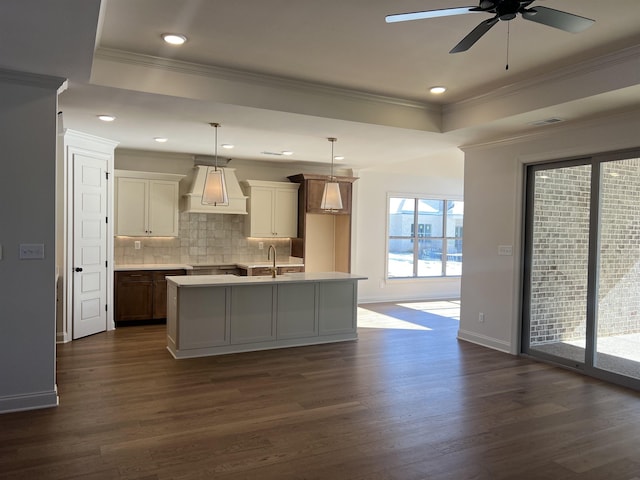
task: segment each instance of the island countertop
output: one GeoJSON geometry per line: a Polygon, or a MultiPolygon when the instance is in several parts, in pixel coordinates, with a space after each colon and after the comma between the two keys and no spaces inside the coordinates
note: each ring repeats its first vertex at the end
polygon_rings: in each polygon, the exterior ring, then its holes
{"type": "Polygon", "coordinates": [[[201,275],[167,277],[167,348],[175,358],[186,358],[327,343],[357,340],[357,296],[358,281],[367,278],[360,275],[337,272],[307,273],[283,273],[273,278],[269,276],[201,275]]]}
{"type": "Polygon", "coordinates": [[[331,282],[343,280],[365,280],[367,277],[361,275],[338,272],[302,272],[300,273],[290,273],[277,275],[274,279],[270,276],[246,276],[224,275],[201,275],[179,276],[170,276],[166,277],[167,281],[179,287],[227,286],[249,284],[253,285],[260,284],[287,283],[314,282],[331,282]]]}

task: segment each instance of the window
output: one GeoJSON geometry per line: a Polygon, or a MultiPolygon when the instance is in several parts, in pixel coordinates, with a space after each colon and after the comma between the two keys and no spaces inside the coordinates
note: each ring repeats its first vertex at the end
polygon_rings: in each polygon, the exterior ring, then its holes
{"type": "Polygon", "coordinates": [[[388,229],[387,278],[407,278],[457,276],[461,275],[463,218],[463,201],[440,199],[390,197],[388,205],[388,229]]]}

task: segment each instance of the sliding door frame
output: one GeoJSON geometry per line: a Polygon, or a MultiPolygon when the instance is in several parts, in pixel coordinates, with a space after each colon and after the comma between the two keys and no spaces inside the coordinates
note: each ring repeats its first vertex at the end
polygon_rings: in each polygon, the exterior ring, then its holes
{"type": "Polygon", "coordinates": [[[599,269],[600,259],[600,225],[601,165],[606,162],[640,157],[640,148],[610,152],[559,160],[524,165],[525,200],[523,205],[524,211],[523,240],[524,244],[522,266],[521,351],[521,355],[530,357],[578,371],[593,377],[634,389],[640,390],[640,380],[596,367],[597,342],[599,269]],[[584,165],[591,165],[589,216],[586,315],[586,341],[584,363],[533,349],[530,343],[531,313],[531,289],[533,242],[533,222],[535,195],[535,173],[539,171],[584,165]]]}

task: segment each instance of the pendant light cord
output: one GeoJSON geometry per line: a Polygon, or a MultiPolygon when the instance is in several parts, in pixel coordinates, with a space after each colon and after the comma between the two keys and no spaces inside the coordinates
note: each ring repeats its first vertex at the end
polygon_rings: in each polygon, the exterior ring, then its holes
{"type": "Polygon", "coordinates": [[[217,123],[210,123],[211,126],[215,128],[215,141],[214,150],[215,154],[214,167],[214,171],[217,171],[218,167],[217,165],[218,157],[218,127],[221,125],[217,123]]]}
{"type": "Polygon", "coordinates": [[[335,140],[334,140],[332,141],[331,142],[331,176],[333,179],[334,175],[334,144],[335,140]]]}
{"type": "Polygon", "coordinates": [[[334,144],[337,140],[336,138],[330,137],[328,139],[331,143],[331,171],[330,180],[334,180],[334,172],[334,144]]]}
{"type": "Polygon", "coordinates": [[[510,21],[508,21],[507,24],[507,39],[506,58],[506,63],[505,70],[509,70],[509,56],[510,36],[510,21]]]}

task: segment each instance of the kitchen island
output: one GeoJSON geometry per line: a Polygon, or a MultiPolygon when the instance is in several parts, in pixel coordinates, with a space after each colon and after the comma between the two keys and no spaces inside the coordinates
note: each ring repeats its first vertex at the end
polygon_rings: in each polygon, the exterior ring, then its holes
{"type": "Polygon", "coordinates": [[[357,340],[357,281],[367,278],[359,275],[336,272],[320,273],[289,273],[273,278],[269,276],[198,275],[167,277],[168,288],[167,303],[167,348],[175,358],[186,358],[353,340],[357,340]]]}

